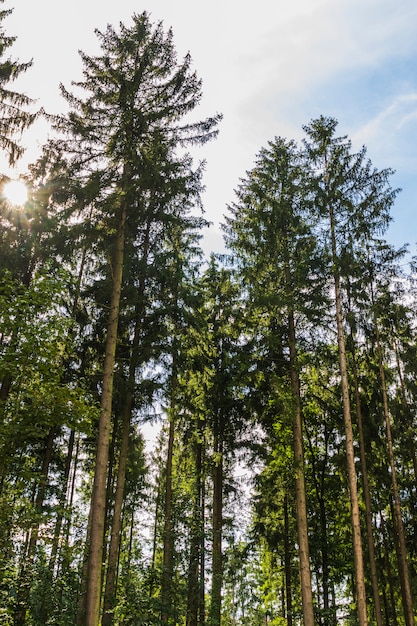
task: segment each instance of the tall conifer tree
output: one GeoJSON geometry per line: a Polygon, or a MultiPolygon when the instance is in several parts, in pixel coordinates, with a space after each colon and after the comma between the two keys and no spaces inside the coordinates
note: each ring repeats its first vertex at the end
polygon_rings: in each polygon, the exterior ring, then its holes
{"type": "Polygon", "coordinates": [[[314,615],[309,556],[308,529],[304,472],[304,451],[298,356],[297,355],[296,315],[305,312],[307,302],[311,302],[312,270],[316,256],[314,251],[315,245],[311,227],[305,220],[306,216],[302,202],[302,172],[300,168],[300,158],[295,143],[277,138],[258,154],[256,167],[250,172],[237,190],[237,200],[231,207],[232,217],[226,220],[226,240],[232,250],[237,268],[243,280],[244,288],[248,293],[249,306],[255,306],[258,315],[279,318],[285,326],[289,353],[289,385],[292,397],[294,463],[301,586],[302,591],[304,624],[308,626],[314,626],[314,615]]]}
{"type": "Polygon", "coordinates": [[[201,144],[215,136],[218,116],[199,122],[187,123],[185,116],[196,107],[201,97],[201,82],[191,70],[191,59],[189,54],[179,63],[174,48],[172,31],[164,32],[162,24],[153,25],[147,14],[134,15],[131,27],[120,24],[119,32],[109,25],[104,33],[96,31],[101,45],[101,55],[94,57],[81,53],[84,69],[84,80],[75,84],[78,96],[62,88],[62,92],[70,106],[70,112],[57,121],[56,127],[66,134],[62,144],[75,176],[87,183],[94,178],[98,181],[94,220],[100,221],[106,233],[109,261],[111,265],[111,294],[109,304],[102,383],[101,408],[91,510],[91,528],[85,626],[96,626],[99,622],[107,473],[112,405],[114,370],[126,239],[128,235],[134,239],[135,228],[140,224],[147,191],[155,169],[155,141],[159,141],[164,154],[173,155],[179,147],[189,144],[201,144]]]}
{"type": "Polygon", "coordinates": [[[342,401],[345,431],[345,443],[350,501],[358,619],[360,626],[364,626],[368,623],[360,517],[360,512],[355,461],[355,440],[352,422],[348,366],[345,343],[345,321],[343,307],[344,287],[343,282],[345,274],[354,272],[355,253],[368,243],[374,235],[385,230],[390,220],[389,212],[396,193],[389,185],[390,169],[377,171],[366,157],[366,149],[362,148],[358,153],[353,153],[351,143],[346,137],[335,136],[337,123],[335,119],[322,116],[304,127],[307,137],[304,142],[306,163],[309,173],[309,184],[312,200],[312,210],[316,211],[321,220],[322,239],[324,255],[330,259],[328,274],[334,297],[334,306],[340,369],[342,401]]]}

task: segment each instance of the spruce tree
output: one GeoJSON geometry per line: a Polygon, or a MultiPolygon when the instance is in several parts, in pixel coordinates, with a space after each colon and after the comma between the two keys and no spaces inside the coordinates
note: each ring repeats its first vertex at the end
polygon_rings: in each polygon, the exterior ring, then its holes
{"type": "Polygon", "coordinates": [[[186,117],[197,105],[201,97],[201,82],[191,68],[191,59],[188,54],[181,63],[177,60],[171,30],[165,34],[161,22],[154,27],[147,14],[133,15],[132,26],[120,24],[119,31],[110,26],[103,32],[95,31],[101,43],[101,55],[93,57],[80,53],[84,68],[84,80],[74,84],[78,94],[71,93],[62,86],[62,92],[70,107],[69,113],[57,120],[56,125],[64,134],[61,144],[74,175],[88,185],[89,181],[98,180],[94,219],[101,222],[107,234],[108,255],[111,266],[111,286],[103,368],[100,416],[91,511],[91,529],[85,626],[97,626],[99,621],[104,527],[114,373],[126,243],[128,234],[134,239],[135,228],[141,223],[148,190],[152,187],[152,177],[158,174],[158,159],[155,155],[155,145],[159,144],[164,154],[174,158],[174,153],[183,145],[201,144],[215,136],[218,116],[199,122],[187,122],[186,117]]]}
{"type": "Polygon", "coordinates": [[[286,341],[289,353],[288,376],[292,399],[294,464],[301,585],[303,601],[304,625],[314,626],[314,617],[308,542],[308,529],[304,472],[304,450],[298,357],[297,353],[296,316],[306,314],[307,303],[311,303],[313,290],[313,269],[316,258],[313,230],[303,206],[302,173],[299,154],[295,143],[277,138],[258,154],[256,167],[250,172],[237,190],[237,200],[230,208],[233,217],[226,219],[226,240],[231,249],[238,273],[247,292],[248,306],[255,307],[254,322],[257,316],[276,317],[286,328],[286,341]]]}
{"type": "Polygon", "coordinates": [[[368,623],[360,517],[360,511],[355,462],[355,442],[352,422],[348,364],[346,354],[344,303],[344,276],[353,270],[353,261],[358,253],[378,233],[384,232],[390,220],[390,209],[396,194],[389,184],[391,169],[377,170],[366,157],[366,151],[364,147],[357,153],[352,152],[351,142],[345,137],[335,136],[337,124],[335,119],[322,116],[304,127],[306,138],[304,142],[306,168],[309,172],[309,189],[312,201],[312,208],[320,218],[324,256],[330,259],[328,274],[334,297],[334,310],[337,334],[343,411],[345,431],[345,444],[351,512],[353,549],[355,564],[356,598],[359,625],[364,626],[368,623]]]}

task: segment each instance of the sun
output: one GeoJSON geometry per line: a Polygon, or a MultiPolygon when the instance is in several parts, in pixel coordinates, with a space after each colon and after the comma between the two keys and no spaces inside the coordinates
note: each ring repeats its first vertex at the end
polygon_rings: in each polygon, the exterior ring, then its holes
{"type": "Polygon", "coordinates": [[[26,202],[28,198],[28,190],[26,184],[21,180],[11,180],[3,186],[2,194],[10,204],[17,206],[23,206],[26,202]]]}

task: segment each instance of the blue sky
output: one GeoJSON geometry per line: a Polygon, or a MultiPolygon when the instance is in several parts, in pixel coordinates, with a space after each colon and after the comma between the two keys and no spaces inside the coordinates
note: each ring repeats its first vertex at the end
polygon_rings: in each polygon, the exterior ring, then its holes
{"type": "MultiPolygon", "coordinates": [[[[201,150],[200,156],[206,160],[204,204],[207,218],[215,222],[204,242],[206,251],[222,250],[222,240],[218,225],[232,200],[238,181],[253,164],[258,150],[276,136],[301,139],[303,125],[321,114],[338,118],[340,134],[348,134],[355,147],[367,145],[369,157],[378,168],[391,167],[397,171],[391,183],[402,188],[392,212],[394,220],[388,234],[389,241],[398,246],[409,241],[411,253],[416,254],[417,223],[417,3],[413,0],[291,0],[261,0],[247,4],[233,0],[214,0],[205,4],[190,0],[74,0],[70,3],[61,3],[56,0],[5,0],[4,8],[14,8],[14,12],[4,23],[7,33],[19,37],[11,53],[23,62],[33,57],[34,65],[15,86],[35,98],[48,112],[58,112],[64,105],[57,87],[61,81],[68,87],[71,81],[80,78],[81,66],[77,50],[96,53],[97,43],[93,28],[104,30],[107,24],[129,23],[132,12],[149,11],[153,20],[172,28],[179,57],[190,51],[196,71],[202,79],[204,96],[199,111],[201,117],[219,112],[224,114],[218,139],[201,150]]],[[[28,161],[33,161],[47,134],[46,124],[39,124],[23,138],[29,149],[19,168],[24,171],[28,161]]]]}

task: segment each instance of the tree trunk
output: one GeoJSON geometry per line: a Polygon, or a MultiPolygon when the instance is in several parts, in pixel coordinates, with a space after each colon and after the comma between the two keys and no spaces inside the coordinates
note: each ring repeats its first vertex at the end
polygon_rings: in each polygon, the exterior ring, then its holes
{"type": "Polygon", "coordinates": [[[349,491],[350,495],[350,505],[355,573],[356,595],[358,618],[359,626],[367,626],[367,615],[365,581],[364,571],[359,506],[354,446],[349,393],[349,386],[346,357],[340,282],[339,273],[337,267],[338,262],[336,244],[333,208],[329,206],[330,228],[332,255],[335,298],[335,309],[341,380],[346,453],[349,491]]]}
{"type": "Polygon", "coordinates": [[[389,614],[387,606],[386,619],[386,623],[390,625],[391,621],[393,626],[398,626],[395,597],[394,591],[395,585],[391,566],[390,555],[390,551],[388,544],[385,522],[382,512],[379,513],[380,520],[380,525],[382,537],[383,539],[384,553],[383,557],[386,565],[387,577],[387,582],[389,591],[391,612],[389,614]]]}
{"type": "MultiPolygon", "coordinates": [[[[408,446],[411,454],[414,476],[414,483],[417,483],[417,457],[414,436],[414,428],[412,422],[409,417],[410,413],[410,408],[408,405],[406,389],[401,366],[398,346],[396,342],[394,349],[395,351],[396,361],[401,393],[401,403],[407,417],[406,422],[408,438],[408,446]]],[[[413,510],[417,510],[414,493],[411,493],[413,510]]]]}
{"type": "Polygon", "coordinates": [[[158,484],[155,502],[155,508],[153,528],[152,550],[151,565],[151,569],[152,571],[149,588],[149,598],[152,598],[153,594],[156,575],[156,559],[157,551],[158,529],[159,519],[161,504],[161,476],[158,479],[158,484]]]}
{"type": "MultiPolygon", "coordinates": [[[[173,461],[174,439],[175,434],[174,421],[175,404],[174,393],[175,384],[172,382],[170,407],[169,414],[169,427],[166,469],[165,488],[165,509],[163,543],[163,565],[161,591],[161,624],[168,624],[172,610],[171,593],[173,571],[173,535],[172,528],[173,506],[173,494],[172,481],[173,461]]],[[[173,377],[176,376],[175,368],[176,358],[174,355],[173,373],[173,377]]]]}
{"type": "MultiPolygon", "coordinates": [[[[136,319],[134,336],[132,343],[127,386],[127,393],[124,405],[121,440],[115,492],[115,499],[110,541],[107,570],[104,599],[102,626],[113,626],[113,612],[116,596],[117,567],[119,558],[122,523],[122,512],[125,487],[129,440],[135,383],[136,370],[139,358],[139,351],[140,331],[142,324],[142,302],[136,308],[136,319]]],[[[143,288],[140,293],[143,297],[143,288]]]]}
{"type": "Polygon", "coordinates": [[[325,482],[328,454],[329,431],[326,424],[324,424],[324,434],[325,456],[321,471],[319,472],[317,466],[314,447],[311,438],[307,434],[310,452],[311,463],[314,480],[315,490],[319,507],[320,531],[320,543],[322,574],[323,604],[323,611],[326,616],[320,623],[327,624],[336,624],[335,606],[334,602],[330,603],[330,591],[329,564],[328,545],[327,530],[328,526],[325,502],[325,482]]]}
{"type": "Polygon", "coordinates": [[[215,434],[214,448],[215,462],[213,472],[213,501],[212,556],[212,583],[210,613],[209,622],[210,626],[220,626],[221,614],[221,595],[223,574],[222,565],[222,541],[223,519],[223,461],[222,454],[223,454],[221,437],[217,431],[215,434]]]}
{"type": "MultiPolygon", "coordinates": [[[[391,473],[392,489],[394,501],[394,516],[395,524],[398,535],[399,557],[398,562],[403,603],[404,615],[406,626],[414,626],[415,622],[414,617],[413,604],[407,559],[407,555],[404,526],[403,525],[396,470],[391,429],[391,421],[388,403],[388,399],[384,367],[378,322],[374,310],[374,320],[376,339],[376,345],[380,377],[384,416],[385,420],[388,451],[391,473]]],[[[372,304],[374,305],[373,291],[372,293],[372,304]]]]}
{"type": "Polygon", "coordinates": [[[199,617],[198,626],[205,626],[206,601],[205,600],[205,559],[206,555],[205,550],[205,506],[206,498],[205,475],[204,471],[204,479],[201,485],[201,508],[202,516],[201,520],[200,551],[200,574],[199,597],[199,617]]]}
{"type": "Polygon", "coordinates": [[[173,463],[175,431],[175,421],[177,409],[178,364],[179,350],[179,314],[178,291],[179,283],[176,276],[179,267],[175,266],[176,271],[173,287],[173,305],[172,312],[173,334],[171,352],[172,359],[169,410],[168,416],[169,422],[168,443],[166,469],[165,496],[165,509],[163,543],[163,563],[161,593],[161,623],[166,624],[171,621],[173,613],[172,592],[173,574],[174,566],[173,562],[174,552],[173,519],[173,463]]]}
{"type": "Polygon", "coordinates": [[[95,470],[91,506],[91,534],[89,551],[88,574],[88,581],[86,601],[86,617],[85,626],[98,626],[99,622],[102,572],[102,563],[106,506],[106,491],[112,407],[114,371],[117,338],[120,301],[122,282],[126,213],[126,197],[121,205],[117,228],[117,235],[113,265],[113,271],[112,290],[108,322],[102,387],[101,406],[98,435],[95,470]]]}
{"type": "Polygon", "coordinates": [[[296,511],[301,587],[304,626],[315,626],[311,579],[306,498],[304,467],[304,450],[300,390],[299,376],[297,368],[296,341],[294,315],[291,310],[288,316],[291,384],[293,405],[293,436],[295,479],[296,511]]]}
{"type": "Polygon", "coordinates": [[[128,452],[132,398],[131,393],[128,393],[125,403],[123,418],[121,439],[116,484],[114,509],[112,521],[111,534],[108,558],[105,588],[104,594],[102,626],[112,626],[113,622],[113,613],[116,595],[116,589],[117,571],[122,523],[122,513],[128,452]]]}
{"type": "Polygon", "coordinates": [[[359,392],[358,376],[356,360],[356,353],[352,328],[350,335],[351,341],[352,373],[353,373],[356,413],[359,434],[360,454],[362,473],[362,479],[365,508],[365,514],[367,537],[369,562],[374,602],[374,611],[377,626],[382,626],[383,624],[379,590],[377,569],[375,553],[372,518],[372,509],[365,446],[361,406],[361,400],[359,392]]]}
{"type": "Polygon", "coordinates": [[[71,465],[73,458],[73,453],[75,438],[75,431],[72,429],[69,436],[68,447],[64,471],[63,481],[59,501],[59,507],[55,526],[50,558],[49,561],[49,568],[51,572],[54,572],[56,563],[56,559],[60,542],[63,517],[63,512],[66,502],[71,465]]]}
{"type": "Polygon", "coordinates": [[[55,427],[51,428],[45,441],[45,445],[42,464],[41,473],[34,503],[34,506],[36,518],[30,532],[30,537],[27,548],[26,557],[23,562],[17,585],[16,611],[14,618],[14,626],[23,626],[26,622],[27,609],[33,574],[32,567],[37,543],[42,512],[49,471],[56,431],[55,427]]]}
{"type": "Polygon", "coordinates": [[[76,626],[85,626],[86,620],[87,597],[88,581],[89,553],[91,530],[91,521],[92,509],[90,508],[87,523],[86,537],[83,556],[82,569],[79,587],[76,618],[76,626]]]}
{"type": "Polygon", "coordinates": [[[289,525],[288,500],[287,494],[284,498],[284,560],[285,582],[285,615],[287,622],[287,626],[293,626],[292,593],[291,559],[289,525]]]}
{"type": "Polygon", "coordinates": [[[202,460],[203,454],[203,446],[201,436],[201,429],[198,429],[197,436],[198,438],[194,445],[195,469],[195,478],[193,508],[193,514],[191,522],[190,541],[190,549],[188,579],[187,605],[186,626],[199,626],[199,610],[200,578],[201,574],[200,569],[201,551],[202,521],[204,513],[202,509],[202,485],[203,479],[202,472],[203,464],[202,460]]]}

